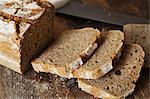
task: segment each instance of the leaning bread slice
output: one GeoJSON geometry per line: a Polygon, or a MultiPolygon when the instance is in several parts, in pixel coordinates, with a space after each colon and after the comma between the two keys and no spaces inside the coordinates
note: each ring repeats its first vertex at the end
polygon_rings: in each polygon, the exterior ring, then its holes
{"type": "Polygon", "coordinates": [[[78,86],[84,91],[90,94],[91,94],[96,97],[103,98],[105,99],[106,98],[112,99],[117,98],[124,98],[131,94],[134,90],[135,86],[135,84],[139,76],[143,62],[144,62],[144,58],[145,54],[141,46],[140,45],[132,44],[134,45],[130,45],[126,46],[124,51],[120,59],[116,65],[114,69],[104,76],[95,80],[87,80],[79,79],[78,82],[78,86]]]}
{"type": "Polygon", "coordinates": [[[76,69],[80,65],[82,65],[87,58],[91,55],[98,46],[98,42],[100,37],[100,33],[97,29],[89,28],[83,28],[85,29],[70,30],[63,32],[55,42],[40,56],[32,62],[32,65],[35,71],[39,72],[43,72],[50,73],[69,78],[73,77],[72,75],[72,71],[76,69]]]}
{"type": "Polygon", "coordinates": [[[104,75],[110,71],[112,68],[113,70],[112,62],[115,57],[119,57],[120,52],[123,44],[124,38],[124,33],[118,30],[111,30],[106,33],[102,35],[103,39],[103,42],[102,43],[90,59],[82,66],[73,72],[74,76],[77,78],[94,79],[98,78],[104,75]]]}

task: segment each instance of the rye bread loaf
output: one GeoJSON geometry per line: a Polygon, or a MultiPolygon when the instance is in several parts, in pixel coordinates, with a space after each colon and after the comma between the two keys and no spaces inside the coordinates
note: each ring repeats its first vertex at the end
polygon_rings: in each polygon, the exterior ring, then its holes
{"type": "Polygon", "coordinates": [[[133,45],[133,43],[140,44],[143,48],[145,52],[145,63],[144,68],[150,67],[150,40],[149,42],[150,38],[150,24],[128,24],[124,26],[123,29],[123,30],[125,34],[125,43],[130,44],[132,43],[133,45]]]}
{"type": "Polygon", "coordinates": [[[38,21],[41,16],[45,16],[45,17],[49,16],[52,11],[51,9],[54,7],[50,4],[50,3],[42,1],[43,0],[3,0],[1,1],[0,2],[0,16],[2,16],[9,19],[13,20],[17,22],[25,22],[33,24],[36,22],[34,21],[38,21]]]}
{"type": "Polygon", "coordinates": [[[132,94],[133,90],[134,92],[135,84],[136,82],[139,77],[140,73],[144,60],[145,53],[140,45],[132,44],[134,45],[128,45],[126,46],[120,59],[116,64],[113,70],[111,71],[107,74],[100,78],[93,80],[88,80],[80,79],[78,80],[78,84],[79,88],[84,91],[90,94],[91,94],[96,97],[103,98],[105,99],[106,98],[112,99],[124,98],[131,94],[132,94]]]}
{"type": "Polygon", "coordinates": [[[64,32],[63,32],[55,42],[40,56],[32,62],[32,65],[35,71],[38,72],[44,72],[49,73],[56,74],[63,77],[71,78],[73,77],[72,72],[73,71],[83,64],[85,60],[89,57],[98,46],[98,44],[100,37],[100,33],[97,29],[89,28],[84,28],[82,29],[69,30],[64,32]]]}
{"type": "Polygon", "coordinates": [[[112,61],[116,58],[114,57],[119,57],[119,55],[120,55],[123,44],[124,38],[124,33],[118,30],[111,30],[105,33],[102,33],[103,42],[102,43],[99,47],[86,63],[73,72],[74,77],[78,78],[91,79],[95,79],[100,77],[104,75],[110,71],[112,68],[113,70],[112,61]]]}
{"type": "MultiPolygon", "coordinates": [[[[26,7],[26,10],[30,9],[29,7],[36,9],[34,10],[41,9],[41,11],[37,13],[30,13],[30,18],[28,16],[26,12],[21,12],[21,20],[20,17],[13,15],[16,14],[20,11],[18,10],[17,13],[12,14],[10,10],[10,12],[9,14],[3,15],[5,14],[1,14],[0,21],[0,64],[17,72],[22,74],[24,72],[31,66],[30,63],[37,55],[43,51],[51,40],[52,36],[53,29],[54,11],[53,6],[50,4],[43,4],[39,5],[35,2],[34,1],[32,2],[36,5],[26,7]],[[30,20],[31,16],[33,19],[30,21],[26,21],[29,19],[30,20]],[[32,16],[32,15],[35,16],[37,15],[39,17],[33,17],[32,16]]],[[[0,3],[0,5],[2,1],[11,1],[15,3],[6,4],[2,6],[8,5],[6,6],[10,6],[9,5],[13,8],[17,3],[17,1],[7,0],[2,0],[0,3]]],[[[29,4],[24,4],[24,6],[27,6],[29,4]]],[[[24,2],[20,0],[19,2],[24,2]]],[[[21,9],[22,8],[18,8],[16,9],[21,9]]],[[[25,1],[27,0],[23,0],[25,1]]]]}

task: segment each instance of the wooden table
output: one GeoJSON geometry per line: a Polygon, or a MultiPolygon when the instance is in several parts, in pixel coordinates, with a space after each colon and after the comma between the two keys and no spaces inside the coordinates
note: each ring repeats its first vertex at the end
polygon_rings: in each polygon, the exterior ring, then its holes
{"type": "MultiPolygon", "coordinates": [[[[36,73],[32,70],[29,71],[23,75],[21,75],[1,66],[0,67],[0,99],[6,99],[4,98],[13,99],[53,99],[58,98],[81,99],[93,99],[94,97],[80,90],[77,86],[77,84],[76,79],[72,79],[70,80],[63,78],[56,76],[58,75],[46,74],[42,73],[38,74],[36,73]]],[[[55,30],[54,37],[55,37],[59,36],[59,32],[61,32],[64,30],[72,28],[76,28],[89,27],[91,26],[99,29],[102,30],[102,28],[109,29],[118,29],[122,30],[122,27],[103,23],[99,22],[91,21],[89,20],[72,17],[57,14],[55,20],[55,30]]],[[[150,87],[149,74],[149,69],[142,69],[141,75],[137,83],[137,85],[134,92],[131,96],[127,97],[127,99],[137,99],[150,98],[150,95],[149,91],[150,87]]]]}

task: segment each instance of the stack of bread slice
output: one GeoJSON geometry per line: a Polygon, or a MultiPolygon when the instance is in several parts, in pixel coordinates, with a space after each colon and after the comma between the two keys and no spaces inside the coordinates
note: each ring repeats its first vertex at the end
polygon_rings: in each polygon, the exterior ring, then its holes
{"type": "Polygon", "coordinates": [[[144,58],[145,54],[141,46],[136,44],[132,44],[124,45],[124,33],[118,30],[110,30],[106,32],[102,33],[100,33],[97,29],[89,28],[82,28],[84,29],[69,30],[65,31],[53,44],[49,46],[50,47],[31,63],[33,67],[36,72],[44,72],[49,73],[56,74],[63,77],[72,78],[78,78],[78,85],[80,89],[96,97],[103,98],[123,98],[129,95],[134,91],[135,85],[136,82],[138,78],[144,61],[144,58]]]}
{"type": "Polygon", "coordinates": [[[30,67],[31,60],[33,60],[40,52],[44,50],[49,43],[52,37],[53,24],[54,10],[52,5],[48,3],[42,2],[36,2],[33,0],[0,0],[0,64],[17,72],[22,74],[24,72],[30,67]]]}

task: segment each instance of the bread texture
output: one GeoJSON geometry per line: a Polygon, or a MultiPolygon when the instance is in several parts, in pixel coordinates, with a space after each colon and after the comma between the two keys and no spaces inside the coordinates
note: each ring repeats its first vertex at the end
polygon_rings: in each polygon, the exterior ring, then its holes
{"type": "Polygon", "coordinates": [[[111,30],[106,33],[102,34],[103,41],[102,42],[100,46],[99,47],[86,63],[82,66],[77,69],[73,72],[74,77],[78,78],[91,79],[95,79],[100,77],[104,75],[110,71],[112,68],[113,70],[113,64],[112,66],[113,61],[115,58],[120,56],[121,50],[123,45],[124,37],[124,33],[118,30],[111,30]]]}
{"type": "MultiPolygon", "coordinates": [[[[4,0],[0,1],[0,7],[2,7],[0,17],[0,64],[17,72],[22,74],[23,73],[31,67],[31,60],[32,60],[46,48],[48,44],[52,39],[53,26],[54,16],[54,9],[52,5],[50,4],[42,4],[44,5],[43,7],[41,3],[41,6],[36,3],[38,2],[21,3],[24,1],[18,1],[9,0],[3,4],[2,1],[6,1],[8,0],[4,0]],[[39,10],[39,12],[35,13],[32,12],[28,14],[29,10],[39,10]],[[16,9],[16,8],[17,3],[18,5],[17,12],[13,13],[12,14],[12,9],[16,9]],[[25,9],[27,12],[18,4],[23,4],[25,8],[25,6],[27,6],[25,9]],[[34,7],[28,5],[29,4],[30,5],[30,3],[32,3],[34,7]],[[5,10],[2,9],[5,8],[5,10]],[[22,11],[24,12],[20,12],[21,11],[22,11]]],[[[26,1],[30,1],[28,0],[23,0],[26,1]]]]}
{"type": "Polygon", "coordinates": [[[99,30],[91,28],[85,28],[81,29],[70,30],[63,32],[55,42],[40,56],[32,62],[32,65],[35,71],[38,72],[44,72],[49,73],[56,74],[63,77],[71,78],[73,77],[72,72],[85,62],[85,61],[94,51],[98,46],[98,43],[100,38],[100,34],[99,30]]]}
{"type": "Polygon", "coordinates": [[[133,45],[126,45],[125,50],[124,50],[122,55],[119,61],[115,64],[115,68],[107,74],[102,77],[99,78],[94,80],[90,80],[80,79],[78,81],[78,85],[80,89],[96,97],[102,98],[106,99],[105,98],[113,99],[124,98],[131,94],[134,90],[136,81],[138,80],[140,73],[144,60],[145,53],[144,52],[141,46],[136,44],[131,44],[133,45]]]}
{"type": "Polygon", "coordinates": [[[149,42],[150,36],[150,24],[126,24],[128,25],[124,25],[123,30],[125,34],[125,43],[128,44],[132,44],[130,43],[134,44],[132,43],[140,44],[143,48],[145,52],[145,64],[143,68],[145,68],[150,67],[150,47],[149,49],[150,45],[150,40],[149,42]]]}

